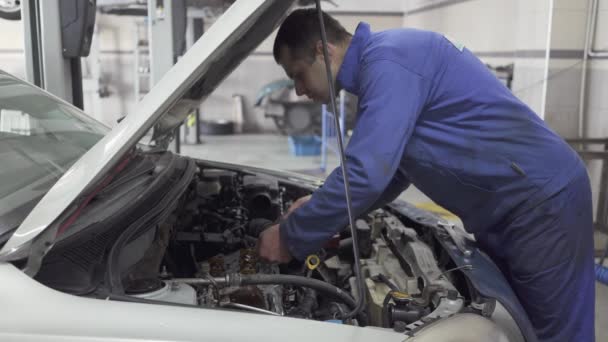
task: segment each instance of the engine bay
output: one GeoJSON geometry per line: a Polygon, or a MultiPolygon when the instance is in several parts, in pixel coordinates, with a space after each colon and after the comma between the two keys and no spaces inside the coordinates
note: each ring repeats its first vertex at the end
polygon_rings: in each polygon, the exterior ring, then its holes
{"type": "Polygon", "coordinates": [[[262,231],[282,218],[292,203],[310,191],[263,175],[247,174],[234,171],[201,167],[172,216],[173,220],[158,225],[153,243],[143,259],[121,272],[125,295],[137,298],[215,308],[222,308],[364,326],[369,325],[404,331],[413,330],[434,320],[462,311],[470,300],[454,286],[450,276],[455,273],[442,271],[431,245],[432,234],[417,231],[407,226],[396,216],[381,208],[360,218],[356,222],[360,248],[360,257],[366,288],[367,304],[362,314],[353,319],[341,318],[354,307],[357,294],[353,263],[352,239],[347,229],[333,237],[321,251],[308,257],[303,263],[295,260],[286,265],[269,264],[259,259],[256,250],[257,238],[262,231]]]}
{"type": "Polygon", "coordinates": [[[487,317],[492,314],[492,300],[479,296],[463,274],[463,268],[456,266],[432,230],[388,207],[375,210],[359,217],[355,220],[366,304],[361,313],[354,317],[346,317],[356,306],[359,292],[354,267],[353,241],[349,227],[334,235],[321,250],[301,261],[293,260],[287,264],[272,264],[260,259],[256,249],[260,233],[286,216],[293,202],[314,192],[315,185],[282,176],[200,162],[166,153],[145,156],[116,181],[116,185],[105,190],[104,195],[88,209],[67,236],[56,244],[45,257],[35,279],[61,292],[104,299],[244,311],[361,326],[391,328],[400,332],[413,332],[442,318],[459,313],[472,313],[487,317]]]}

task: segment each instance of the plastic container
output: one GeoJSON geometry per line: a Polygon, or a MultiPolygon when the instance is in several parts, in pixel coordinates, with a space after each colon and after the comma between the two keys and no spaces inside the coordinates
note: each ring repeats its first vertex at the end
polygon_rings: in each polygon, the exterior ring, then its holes
{"type": "Polygon", "coordinates": [[[196,291],[191,285],[176,283],[171,284],[163,282],[162,286],[160,289],[150,292],[133,295],[135,297],[174,303],[183,304],[196,305],[197,303],[196,291]]]}
{"type": "Polygon", "coordinates": [[[288,136],[289,148],[292,155],[299,156],[315,156],[321,154],[321,142],[319,138],[315,136],[312,135],[308,136],[288,136]]]}

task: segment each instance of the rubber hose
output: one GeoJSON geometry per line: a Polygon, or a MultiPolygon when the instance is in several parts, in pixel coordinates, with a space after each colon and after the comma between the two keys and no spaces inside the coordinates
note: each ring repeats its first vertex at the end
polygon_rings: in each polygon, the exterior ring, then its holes
{"type": "Polygon", "coordinates": [[[378,276],[379,280],[380,280],[388,286],[391,290],[392,291],[399,291],[401,290],[384,275],[385,274],[379,273],[378,276]]]}
{"type": "Polygon", "coordinates": [[[352,249],[353,241],[352,237],[348,237],[350,238],[346,238],[339,241],[339,250],[350,249],[348,250],[352,249]]]}
{"type": "Polygon", "coordinates": [[[314,289],[341,301],[348,305],[351,309],[356,306],[356,302],[349,294],[337,287],[325,282],[316,279],[299,276],[289,275],[275,275],[258,274],[254,275],[243,275],[241,278],[241,285],[273,285],[277,284],[284,285],[297,285],[314,289]]]}
{"type": "Polygon", "coordinates": [[[389,316],[389,303],[392,297],[392,292],[394,291],[389,291],[385,297],[383,301],[382,308],[382,327],[385,328],[391,328],[391,324],[389,316]]]}
{"type": "Polygon", "coordinates": [[[603,266],[598,264],[595,264],[595,268],[596,280],[601,283],[605,285],[608,285],[608,267],[603,266]]]}
{"type": "MultiPolygon", "coordinates": [[[[293,285],[311,288],[316,290],[341,301],[348,305],[353,310],[356,306],[356,302],[349,294],[337,287],[325,282],[316,279],[299,276],[289,275],[275,275],[258,274],[254,275],[243,275],[241,278],[241,285],[272,285],[276,284],[285,285],[293,285]]],[[[367,317],[363,314],[358,314],[357,319],[362,327],[367,325],[367,317]]]]}

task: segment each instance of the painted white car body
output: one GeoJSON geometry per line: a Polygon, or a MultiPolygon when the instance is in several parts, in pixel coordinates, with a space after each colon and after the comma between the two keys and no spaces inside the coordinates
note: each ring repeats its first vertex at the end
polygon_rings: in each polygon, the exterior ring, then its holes
{"type": "Polygon", "coordinates": [[[4,311],[0,318],[0,341],[23,342],[27,341],[54,342],[82,341],[101,342],[146,341],[320,341],[404,341],[404,336],[391,331],[374,328],[363,328],[306,320],[257,314],[208,309],[188,308],[109,301],[79,297],[62,293],[48,288],[34,281],[14,266],[6,263],[0,265],[0,278],[4,280],[0,286],[0,300],[4,311]]]}

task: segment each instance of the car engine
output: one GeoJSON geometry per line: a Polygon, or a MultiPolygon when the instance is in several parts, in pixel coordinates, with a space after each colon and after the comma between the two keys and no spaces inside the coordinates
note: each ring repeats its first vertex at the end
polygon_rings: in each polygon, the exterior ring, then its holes
{"type": "Polygon", "coordinates": [[[448,260],[438,260],[435,255],[438,249],[429,233],[406,226],[398,217],[384,209],[376,210],[356,220],[360,249],[360,257],[366,287],[367,305],[363,313],[352,319],[341,319],[354,306],[357,294],[353,266],[352,239],[347,228],[328,242],[321,251],[308,257],[305,262],[293,261],[286,265],[269,264],[259,259],[256,250],[257,238],[262,231],[281,219],[294,201],[310,192],[302,187],[267,176],[199,166],[199,171],[170,218],[158,225],[151,247],[136,264],[121,261],[124,293],[134,298],[215,308],[252,311],[272,315],[287,316],[365,326],[389,327],[399,331],[410,331],[439,318],[462,312],[469,299],[454,286],[456,272],[441,270],[440,264],[448,265],[448,260]]]}

